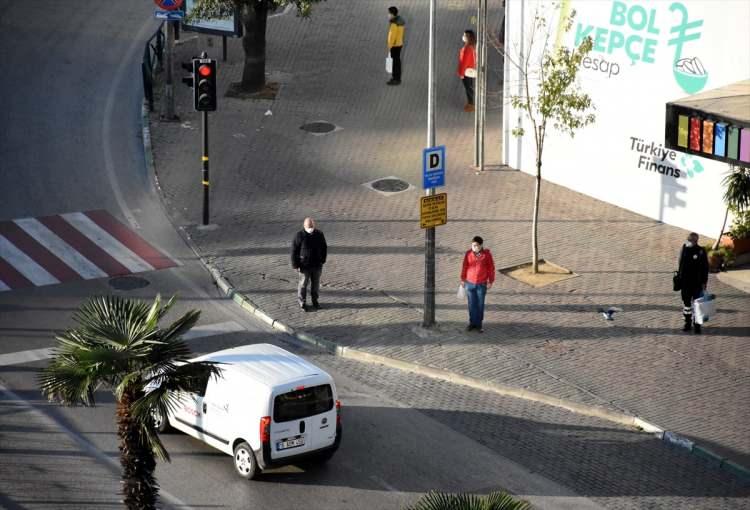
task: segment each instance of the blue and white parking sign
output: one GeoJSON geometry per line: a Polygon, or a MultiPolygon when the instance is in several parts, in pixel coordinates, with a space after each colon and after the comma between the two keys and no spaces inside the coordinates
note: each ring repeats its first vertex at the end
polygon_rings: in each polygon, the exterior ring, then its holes
{"type": "Polygon", "coordinates": [[[423,150],[423,188],[428,189],[445,185],[445,146],[430,147],[423,150]]]}

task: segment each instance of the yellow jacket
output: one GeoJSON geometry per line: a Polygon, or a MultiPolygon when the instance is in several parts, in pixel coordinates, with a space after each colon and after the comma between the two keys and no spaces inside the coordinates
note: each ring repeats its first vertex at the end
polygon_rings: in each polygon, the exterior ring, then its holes
{"type": "Polygon", "coordinates": [[[397,47],[403,46],[404,41],[405,23],[401,16],[397,16],[391,20],[389,28],[387,40],[388,48],[397,47]]]}

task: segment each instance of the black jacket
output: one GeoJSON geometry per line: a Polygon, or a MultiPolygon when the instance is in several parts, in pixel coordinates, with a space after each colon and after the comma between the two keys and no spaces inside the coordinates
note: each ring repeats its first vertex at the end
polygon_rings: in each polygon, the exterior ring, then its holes
{"type": "Polygon", "coordinates": [[[295,236],[293,240],[291,255],[291,264],[294,269],[307,269],[320,268],[326,262],[327,254],[327,244],[323,233],[319,230],[315,229],[311,235],[304,230],[299,231],[295,236]]]}
{"type": "Polygon", "coordinates": [[[708,261],[706,252],[704,248],[700,246],[695,246],[689,247],[683,246],[681,253],[679,264],[679,272],[681,281],[684,288],[696,288],[706,284],[708,279],[708,261]]]}

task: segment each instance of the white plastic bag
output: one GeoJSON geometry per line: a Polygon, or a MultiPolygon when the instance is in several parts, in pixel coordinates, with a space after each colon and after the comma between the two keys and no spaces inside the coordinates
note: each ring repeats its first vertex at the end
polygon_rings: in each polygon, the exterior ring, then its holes
{"type": "Polygon", "coordinates": [[[464,72],[465,77],[474,78],[478,77],[477,76],[477,72],[476,68],[466,68],[464,72]]]}
{"type": "Polygon", "coordinates": [[[459,300],[463,300],[466,299],[466,293],[465,288],[463,285],[459,285],[456,296],[459,300]]]}
{"type": "Polygon", "coordinates": [[[393,60],[390,55],[387,55],[386,59],[385,60],[385,67],[386,73],[392,73],[393,65],[393,60]]]}
{"type": "Polygon", "coordinates": [[[705,294],[693,301],[693,317],[696,324],[702,324],[709,321],[709,319],[715,315],[716,311],[716,302],[715,295],[711,294],[705,294]]]}

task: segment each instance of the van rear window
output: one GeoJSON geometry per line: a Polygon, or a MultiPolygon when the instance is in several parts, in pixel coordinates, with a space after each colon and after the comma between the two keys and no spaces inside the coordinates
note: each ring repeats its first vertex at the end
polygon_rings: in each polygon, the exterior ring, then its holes
{"type": "Polygon", "coordinates": [[[283,422],[300,419],[330,411],[334,405],[331,386],[326,384],[297,390],[276,396],[274,402],[274,422],[283,422]]]}

